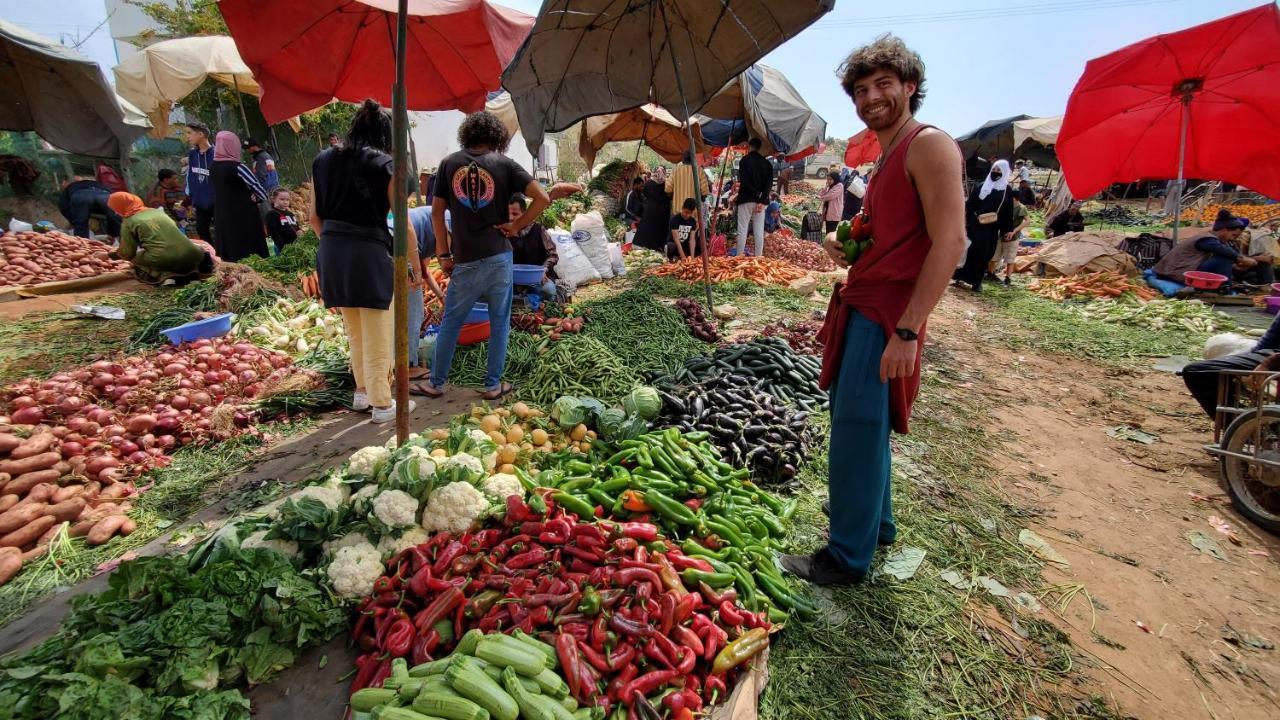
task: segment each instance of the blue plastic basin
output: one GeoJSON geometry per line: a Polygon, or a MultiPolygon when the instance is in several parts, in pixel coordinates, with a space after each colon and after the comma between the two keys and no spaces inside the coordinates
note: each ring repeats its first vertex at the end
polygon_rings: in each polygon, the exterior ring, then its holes
{"type": "Polygon", "coordinates": [[[475,303],[473,307],[469,313],[465,322],[467,324],[485,322],[489,321],[489,313],[487,303],[475,303]]]}
{"type": "Polygon", "coordinates": [[[539,285],[542,280],[544,269],[542,265],[533,265],[513,264],[513,284],[517,286],[526,285],[539,285]]]}
{"type": "Polygon", "coordinates": [[[225,313],[201,320],[195,321],[160,331],[174,345],[184,342],[188,342],[199,339],[220,337],[229,333],[231,329],[233,313],[225,313]]]}

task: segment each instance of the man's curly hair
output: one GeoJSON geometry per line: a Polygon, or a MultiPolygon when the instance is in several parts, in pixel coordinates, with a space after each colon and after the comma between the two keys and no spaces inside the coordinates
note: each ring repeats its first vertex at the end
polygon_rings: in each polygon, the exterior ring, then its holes
{"type": "Polygon", "coordinates": [[[457,136],[462,149],[483,146],[488,146],[499,152],[505,152],[509,144],[510,136],[506,128],[496,115],[487,111],[480,111],[467,116],[459,128],[457,136]]]}
{"type": "Polygon", "coordinates": [[[903,40],[891,34],[883,34],[870,44],[854,50],[837,71],[844,90],[852,99],[856,82],[880,70],[886,70],[895,74],[902,83],[916,83],[916,90],[909,102],[909,110],[914,115],[920,107],[926,94],[925,81],[925,65],[919,54],[907,47],[903,40]]]}

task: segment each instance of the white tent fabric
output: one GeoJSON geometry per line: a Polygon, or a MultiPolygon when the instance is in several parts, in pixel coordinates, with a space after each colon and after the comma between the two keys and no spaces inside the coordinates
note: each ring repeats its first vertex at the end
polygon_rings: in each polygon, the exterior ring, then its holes
{"type": "Polygon", "coordinates": [[[1013,122],[1014,144],[1015,149],[1021,147],[1024,142],[1031,140],[1045,146],[1056,144],[1057,139],[1064,116],[1059,116],[1032,118],[1013,122]]]}
{"type": "Polygon", "coordinates": [[[10,23],[0,20],[0,129],[19,131],[34,131],[52,145],[70,152],[95,157],[120,158],[132,143],[146,132],[147,125],[136,118],[126,120],[126,115],[98,65],[74,51],[10,23]]]}
{"type": "Polygon", "coordinates": [[[747,136],[760,138],[763,143],[762,152],[766,155],[781,153],[790,156],[800,156],[816,151],[825,138],[826,122],[807,103],[782,72],[772,67],[757,63],[728,82],[695,116],[707,144],[723,147],[744,142],[747,136]]]}
{"type": "Polygon", "coordinates": [[[142,110],[151,119],[154,137],[162,137],[168,134],[168,117],[173,105],[195,90],[209,78],[241,92],[260,97],[261,90],[247,66],[242,60],[232,38],[225,36],[198,36],[164,41],[145,47],[113,68],[119,94],[142,110]]]}

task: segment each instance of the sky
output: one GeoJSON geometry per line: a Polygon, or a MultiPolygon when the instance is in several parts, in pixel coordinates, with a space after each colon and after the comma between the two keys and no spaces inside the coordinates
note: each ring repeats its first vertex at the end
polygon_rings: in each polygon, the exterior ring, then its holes
{"type": "MultiPolygon", "coordinates": [[[[835,76],[835,69],[852,49],[887,31],[899,35],[925,59],[927,96],[918,118],[959,136],[989,120],[1020,114],[1041,116],[1061,114],[1086,61],[1150,36],[1180,29],[1261,5],[1260,0],[1048,0],[1013,2],[990,0],[897,0],[891,4],[838,0],[833,11],[762,60],[783,72],[811,106],[827,121],[829,136],[848,137],[863,128],[835,76]]],[[[117,61],[107,28],[93,29],[107,17],[103,0],[0,0],[0,18],[67,43],[82,42],[79,49],[107,70],[117,61]]],[[[503,4],[534,14],[542,0],[502,0],[503,4]]]]}

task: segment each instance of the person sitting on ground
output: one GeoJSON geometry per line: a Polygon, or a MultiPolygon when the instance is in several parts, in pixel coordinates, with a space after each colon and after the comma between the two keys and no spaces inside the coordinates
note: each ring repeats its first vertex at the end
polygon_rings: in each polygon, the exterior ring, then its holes
{"type": "Polygon", "coordinates": [[[698,220],[697,215],[698,203],[693,198],[689,198],[684,201],[680,212],[672,216],[669,223],[670,238],[665,248],[665,254],[668,261],[675,261],[698,256],[697,237],[698,220]]]}
{"type": "Polygon", "coordinates": [[[1018,185],[1018,189],[1016,194],[1019,200],[1024,206],[1029,208],[1037,206],[1037,196],[1031,185],[1030,180],[1021,180],[1018,185]]]}
{"type": "Polygon", "coordinates": [[[134,275],[145,284],[158,285],[171,278],[181,285],[213,273],[214,259],[189,239],[161,208],[148,208],[138,196],[123,191],[109,195],[108,206],[122,218],[119,245],[114,254],[132,263],[134,275]]]}
{"type": "MultiPolygon", "coordinates": [[[[1186,285],[1185,272],[1192,271],[1215,273],[1236,281],[1258,284],[1270,284],[1274,282],[1273,258],[1269,255],[1247,256],[1240,245],[1241,236],[1250,221],[1233,215],[1225,207],[1219,211],[1212,234],[1189,238],[1180,242],[1160,259],[1153,268],[1157,277],[1186,285]]],[[[1192,289],[1187,288],[1183,294],[1191,294],[1192,289]]]]}
{"type": "Polygon", "coordinates": [[[186,220],[187,214],[185,207],[189,201],[183,189],[181,177],[172,169],[162,169],[157,172],[157,180],[146,202],[149,207],[164,209],[171,217],[180,222],[186,220]]]}
{"type": "MultiPolygon", "coordinates": [[[[1180,373],[1188,390],[1210,419],[1214,419],[1218,403],[1220,374],[1224,371],[1256,371],[1275,372],[1280,371],[1280,314],[1272,322],[1267,331],[1249,351],[1192,363],[1185,366],[1180,373]]],[[[1234,404],[1230,397],[1227,404],[1234,404]]]]}
{"type": "Polygon", "coordinates": [[[775,191],[770,196],[770,201],[766,208],[765,215],[765,229],[766,233],[772,233],[777,231],[782,225],[782,219],[780,197],[775,191]]]}
{"type": "MultiPolygon", "coordinates": [[[[538,221],[530,224],[510,239],[513,250],[513,264],[519,265],[542,266],[544,271],[539,287],[539,293],[544,300],[551,301],[558,297],[559,292],[555,281],[557,277],[555,267],[558,261],[558,253],[554,242],[545,228],[538,221]]],[[[513,221],[526,211],[529,199],[523,194],[517,192],[511,196],[508,205],[508,218],[513,221]]]]}
{"type": "Polygon", "coordinates": [[[286,188],[277,187],[269,192],[270,209],[265,216],[265,224],[277,255],[281,253],[285,247],[296,240],[298,233],[298,224],[295,214],[290,211],[291,192],[286,188]]]}
{"type": "Polygon", "coordinates": [[[1084,219],[1082,214],[1080,201],[1073,201],[1067,209],[1052,218],[1045,224],[1045,237],[1050,238],[1064,235],[1069,232],[1084,232],[1084,219]]]}
{"type": "Polygon", "coordinates": [[[96,180],[77,175],[73,179],[63,182],[62,190],[57,203],[60,211],[71,224],[72,233],[78,237],[90,238],[89,220],[93,214],[106,216],[106,234],[113,237],[118,236],[120,231],[120,218],[108,206],[108,201],[111,191],[104,185],[96,180]]]}

